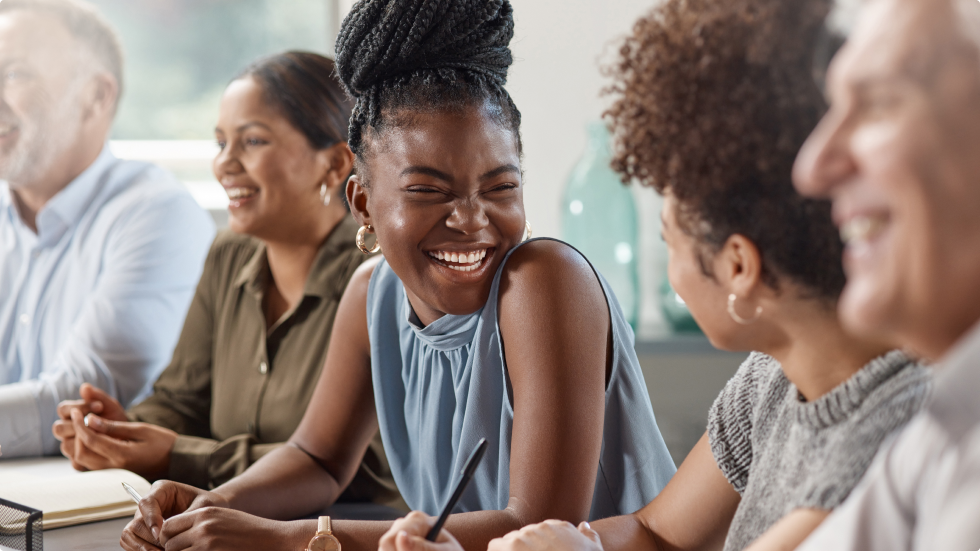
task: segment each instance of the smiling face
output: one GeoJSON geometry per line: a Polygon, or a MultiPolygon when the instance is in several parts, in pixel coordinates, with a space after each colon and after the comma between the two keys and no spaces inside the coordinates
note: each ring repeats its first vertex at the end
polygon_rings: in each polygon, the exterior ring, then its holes
{"type": "Polygon", "coordinates": [[[833,106],[800,152],[793,176],[802,194],[832,197],[835,218],[847,247],[844,259],[848,282],[838,307],[844,323],[859,333],[887,338],[936,359],[980,318],[980,198],[980,59],[976,47],[963,39],[952,6],[945,1],[899,0],[874,0],[865,7],[859,25],[830,68],[828,83],[833,106]]]}
{"type": "MultiPolygon", "coordinates": [[[[309,231],[312,221],[322,219],[324,207],[320,198],[320,187],[329,169],[329,150],[315,150],[302,133],[293,127],[281,113],[265,101],[263,90],[253,78],[245,77],[230,84],[222,97],[215,136],[221,150],[213,163],[214,174],[229,195],[229,224],[232,230],[265,239],[286,239],[292,234],[309,231]]],[[[333,147],[346,147],[345,143],[333,147]]]]}
{"type": "Polygon", "coordinates": [[[21,10],[0,14],[0,180],[8,180],[14,188],[31,184],[48,173],[62,170],[61,165],[71,161],[71,155],[65,154],[79,139],[82,116],[79,95],[80,74],[77,43],[66,28],[56,19],[21,10]]]}
{"type": "Polygon", "coordinates": [[[471,108],[459,113],[434,113],[413,114],[412,123],[389,128],[370,145],[370,155],[365,159],[367,183],[355,176],[348,186],[348,196],[355,216],[361,223],[373,226],[387,261],[404,284],[416,313],[422,322],[428,324],[445,314],[468,314],[480,309],[486,302],[495,273],[505,254],[521,240],[525,223],[522,183],[517,142],[512,132],[486,116],[482,108],[471,108]]]}

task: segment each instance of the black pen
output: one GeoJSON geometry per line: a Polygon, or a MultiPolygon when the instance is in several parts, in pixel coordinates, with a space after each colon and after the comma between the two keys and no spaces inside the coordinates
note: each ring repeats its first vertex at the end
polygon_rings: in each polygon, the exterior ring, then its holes
{"type": "Polygon", "coordinates": [[[462,475],[453,493],[444,507],[441,514],[432,528],[426,536],[426,540],[434,542],[442,528],[467,486],[484,455],[488,447],[488,444],[485,438],[481,438],[478,444],[467,461],[463,469],[462,475]]]}

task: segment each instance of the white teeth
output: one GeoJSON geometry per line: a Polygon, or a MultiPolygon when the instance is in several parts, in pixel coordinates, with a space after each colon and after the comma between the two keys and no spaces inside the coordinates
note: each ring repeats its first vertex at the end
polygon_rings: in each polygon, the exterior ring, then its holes
{"type": "Polygon", "coordinates": [[[446,264],[442,265],[458,271],[468,272],[479,268],[482,260],[486,257],[487,249],[482,249],[477,251],[467,252],[432,251],[428,253],[432,258],[442,261],[463,264],[462,266],[457,266],[446,264]]]}
{"type": "Polygon", "coordinates": [[[252,188],[234,187],[226,188],[226,192],[229,198],[233,200],[236,199],[240,199],[253,196],[258,192],[252,188]]]}
{"type": "Polygon", "coordinates": [[[887,224],[887,219],[879,216],[857,216],[849,220],[840,227],[840,236],[843,243],[847,244],[859,241],[868,241],[872,239],[882,232],[887,224]]]}

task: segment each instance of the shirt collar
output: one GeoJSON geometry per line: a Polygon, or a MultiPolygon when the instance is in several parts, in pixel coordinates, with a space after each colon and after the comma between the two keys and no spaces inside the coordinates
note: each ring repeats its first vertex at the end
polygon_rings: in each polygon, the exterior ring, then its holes
{"type": "Polygon", "coordinates": [[[959,439],[980,423],[980,402],[977,398],[977,389],[980,389],[980,321],[963,336],[941,362],[934,380],[933,392],[928,410],[950,434],[955,439],[959,439]]]}
{"type": "Polygon", "coordinates": [[[114,165],[117,160],[105,144],[99,155],[93,163],[63,189],[50,199],[38,213],[36,221],[39,239],[46,242],[57,241],[70,228],[76,226],[91,204],[98,192],[102,189],[106,172],[114,165]]]}
{"type": "MultiPolygon", "coordinates": [[[[304,296],[314,296],[322,298],[342,294],[346,285],[338,287],[335,271],[327,269],[338,255],[354,246],[354,237],[359,227],[351,216],[345,216],[330,233],[321,245],[311,267],[310,273],[304,286],[304,296]]],[[[268,276],[268,262],[265,244],[261,241],[235,281],[235,285],[246,289],[256,295],[261,297],[265,290],[268,276]]]]}

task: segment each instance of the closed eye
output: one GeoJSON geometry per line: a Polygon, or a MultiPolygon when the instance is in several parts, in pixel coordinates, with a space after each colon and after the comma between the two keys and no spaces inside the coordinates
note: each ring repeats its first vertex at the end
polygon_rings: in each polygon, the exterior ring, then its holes
{"type": "Polygon", "coordinates": [[[512,190],[518,188],[517,184],[513,183],[505,183],[492,188],[487,192],[500,192],[512,190]]]}
{"type": "Polygon", "coordinates": [[[426,186],[411,186],[405,189],[408,193],[429,194],[435,194],[442,193],[442,191],[438,189],[432,187],[426,186]]]}

